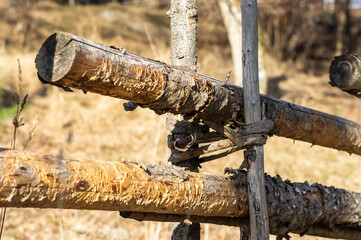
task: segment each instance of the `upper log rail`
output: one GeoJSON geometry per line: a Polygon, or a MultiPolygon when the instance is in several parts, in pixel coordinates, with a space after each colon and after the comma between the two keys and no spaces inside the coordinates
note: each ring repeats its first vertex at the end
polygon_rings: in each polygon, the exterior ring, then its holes
{"type": "MultiPolygon", "coordinates": [[[[60,32],[52,35],[44,42],[36,58],[36,63],[39,79],[43,82],[67,88],[71,87],[104,95],[133,101],[140,104],[144,107],[149,107],[159,114],[170,112],[176,114],[183,114],[187,118],[199,118],[219,124],[224,124],[230,122],[244,122],[243,109],[243,89],[241,88],[207,76],[173,67],[164,63],[127,53],[123,50],[103,46],[67,33],[60,32]]],[[[354,122],[332,115],[300,106],[267,96],[261,94],[261,104],[265,106],[265,117],[273,121],[275,125],[269,134],[273,134],[318,145],[361,155],[361,126],[354,122]]]]}
{"type": "Polygon", "coordinates": [[[335,57],[334,61],[331,64],[329,72],[330,82],[331,85],[339,88],[342,90],[359,98],[361,98],[361,58],[354,54],[343,54],[343,55],[335,57]]]}
{"type": "MultiPolygon", "coordinates": [[[[129,161],[102,161],[83,159],[68,159],[55,156],[36,154],[32,152],[0,149],[0,207],[81,209],[96,210],[123,211],[122,216],[143,220],[179,221],[186,218],[199,222],[205,222],[233,226],[244,223],[248,217],[247,175],[245,171],[237,172],[230,176],[219,176],[187,171],[183,168],[172,166],[160,166],[129,161]]],[[[324,186],[320,184],[294,183],[283,181],[279,176],[273,177],[265,175],[265,182],[271,233],[282,236],[290,232],[328,237],[352,239],[357,240],[361,239],[361,194],[337,188],[324,186]]]]}

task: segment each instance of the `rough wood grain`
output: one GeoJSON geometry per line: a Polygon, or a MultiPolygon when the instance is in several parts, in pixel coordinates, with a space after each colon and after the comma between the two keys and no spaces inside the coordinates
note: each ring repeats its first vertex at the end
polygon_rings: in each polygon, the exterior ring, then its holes
{"type": "MultiPolygon", "coordinates": [[[[242,46],[243,64],[242,68],[243,76],[243,95],[245,123],[250,124],[258,122],[262,120],[261,105],[259,89],[258,56],[258,27],[257,0],[241,0],[242,30],[242,46]]],[[[264,240],[269,239],[269,222],[267,208],[264,178],[264,151],[263,146],[254,146],[244,152],[245,160],[249,166],[247,172],[250,218],[250,235],[249,239],[254,240],[264,240]]],[[[241,237],[241,239],[248,239],[246,231],[241,237]]]]}
{"type": "Polygon", "coordinates": [[[226,177],[197,173],[186,171],[182,168],[173,166],[157,166],[129,161],[101,161],[82,159],[66,159],[58,157],[11,150],[0,151],[0,207],[15,207],[58,208],[122,211],[136,211],[187,215],[191,214],[205,216],[246,216],[248,212],[246,192],[237,192],[235,187],[230,186],[230,179],[226,177]]]}
{"type": "Polygon", "coordinates": [[[343,55],[335,57],[331,64],[329,72],[330,82],[331,85],[339,88],[342,90],[359,98],[361,98],[361,58],[354,54],[343,54],[343,55]]]}
{"type": "MultiPolygon", "coordinates": [[[[125,99],[139,103],[144,107],[149,107],[159,114],[170,112],[176,114],[182,114],[187,118],[199,118],[221,124],[229,122],[243,122],[243,88],[220,81],[204,75],[169,66],[164,63],[141,57],[97,44],[66,33],[56,33],[48,38],[40,49],[36,59],[36,65],[39,77],[43,82],[89,91],[109,96],[125,99]]],[[[267,96],[261,94],[261,104],[265,104],[265,116],[276,124],[270,133],[280,136],[308,142],[314,145],[319,145],[361,155],[361,126],[354,122],[332,115],[300,106],[267,96]]]]}
{"type": "MultiPolygon", "coordinates": [[[[176,221],[183,217],[211,223],[235,226],[239,218],[241,223],[245,221],[240,219],[248,216],[247,173],[242,171],[230,176],[220,176],[186,171],[182,168],[171,166],[159,166],[129,161],[100,161],[84,159],[66,159],[54,156],[37,154],[30,152],[0,149],[0,207],[54,208],[100,210],[168,214],[173,215],[174,219],[170,218],[166,221],[176,221]],[[189,212],[195,215],[189,216],[189,212]]],[[[265,184],[267,191],[267,201],[270,220],[270,232],[279,235],[284,235],[289,232],[350,239],[361,239],[361,194],[337,188],[324,186],[320,184],[292,183],[288,180],[284,181],[278,176],[272,177],[265,175],[265,184]]],[[[149,219],[153,215],[145,214],[149,219]]],[[[132,217],[131,213],[124,216],[132,217]]]]}

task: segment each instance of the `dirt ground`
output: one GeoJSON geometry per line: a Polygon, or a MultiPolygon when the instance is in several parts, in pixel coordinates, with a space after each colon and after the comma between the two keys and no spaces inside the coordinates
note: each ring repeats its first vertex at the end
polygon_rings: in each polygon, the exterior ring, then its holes
{"type": "MultiPolygon", "coordinates": [[[[168,21],[165,10],[150,10],[143,7],[123,6],[114,3],[103,6],[77,6],[71,9],[48,2],[40,2],[29,13],[11,12],[0,2],[0,15],[4,14],[6,21],[0,22],[0,88],[4,89],[1,94],[7,94],[0,108],[0,147],[9,147],[13,136],[12,118],[14,110],[4,105],[13,103],[11,96],[17,85],[19,71],[17,59],[20,60],[22,73],[22,93],[29,93],[29,101],[23,115],[25,124],[19,131],[17,138],[17,148],[22,149],[34,120],[38,119],[34,136],[26,150],[47,154],[57,154],[61,152],[67,157],[84,157],[102,160],[116,161],[123,158],[146,163],[166,164],[169,151],[166,146],[165,115],[159,116],[146,109],[137,109],[132,112],[125,112],[122,106],[123,101],[80,91],[68,93],[54,87],[42,85],[37,78],[34,62],[37,51],[47,36],[56,31],[66,31],[103,44],[125,47],[130,52],[170,63],[170,57],[168,21]]],[[[117,212],[38,209],[11,209],[7,213],[3,239],[135,239],[146,240],[169,239],[173,228],[172,223],[140,222],[122,219],[117,212]]],[[[265,147],[265,171],[271,175],[279,174],[282,178],[297,182],[321,183],[325,185],[343,188],[361,193],[361,157],[338,151],[278,137],[270,137],[265,147]]],[[[330,86],[327,72],[318,77],[300,72],[301,67],[293,63],[279,63],[267,55],[265,60],[269,81],[268,94],[287,101],[336,115],[361,123],[361,101],[330,86]]],[[[203,33],[199,50],[199,72],[222,80],[232,68],[231,56],[229,46],[224,44],[223,35],[217,41],[207,42],[207,35],[220,34],[226,34],[223,25],[215,23],[207,23],[207,16],[200,16],[200,28],[203,33]]],[[[239,239],[239,228],[211,225],[202,225],[202,240],[239,239]]],[[[204,164],[201,171],[216,174],[222,174],[225,167],[239,167],[244,155],[240,152],[222,159],[204,164]]],[[[302,239],[322,239],[304,236],[302,239]]],[[[301,239],[293,234],[293,239],[301,239]]]]}

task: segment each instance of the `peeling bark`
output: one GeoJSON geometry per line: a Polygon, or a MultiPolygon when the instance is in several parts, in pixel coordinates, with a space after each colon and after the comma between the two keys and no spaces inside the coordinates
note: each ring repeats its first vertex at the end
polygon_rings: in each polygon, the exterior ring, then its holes
{"type": "Polygon", "coordinates": [[[0,156],[0,207],[58,208],[120,211],[135,211],[185,215],[190,214],[204,216],[234,216],[239,217],[246,216],[248,212],[246,192],[237,192],[235,187],[231,185],[228,177],[197,173],[186,171],[182,168],[174,166],[159,166],[129,161],[101,161],[81,159],[66,159],[54,156],[43,155],[13,150],[2,150],[0,156]]]}
{"type": "MultiPolygon", "coordinates": [[[[169,66],[164,63],[141,57],[103,46],[66,33],[56,33],[48,38],[39,51],[36,60],[39,78],[44,82],[60,86],[71,87],[104,95],[125,99],[139,103],[144,107],[149,107],[159,114],[167,112],[183,115],[187,118],[197,118],[223,125],[228,122],[243,122],[243,89],[239,87],[196,73],[169,66]]],[[[267,96],[261,94],[261,104],[265,104],[265,116],[274,122],[275,124],[270,134],[308,142],[314,145],[319,145],[361,155],[361,126],[354,122],[335,116],[300,106],[267,96]]]]}
{"type": "Polygon", "coordinates": [[[335,57],[334,61],[332,61],[329,72],[330,82],[331,85],[339,88],[342,90],[359,98],[361,98],[361,58],[354,54],[343,54],[343,55],[335,57]]]}
{"type": "MultiPolygon", "coordinates": [[[[171,166],[160,166],[128,161],[101,161],[82,159],[66,159],[54,156],[35,154],[30,152],[0,149],[0,207],[16,207],[77,209],[122,211],[122,216],[140,220],[175,221],[187,218],[194,222],[204,222],[234,226],[238,226],[246,221],[248,214],[247,175],[243,170],[231,176],[220,176],[186,171],[182,168],[171,166]]],[[[352,239],[361,239],[361,194],[337,188],[324,186],[320,184],[292,183],[288,180],[284,181],[278,176],[272,177],[265,175],[265,182],[270,223],[270,233],[283,236],[289,232],[329,237],[352,239]]]]}

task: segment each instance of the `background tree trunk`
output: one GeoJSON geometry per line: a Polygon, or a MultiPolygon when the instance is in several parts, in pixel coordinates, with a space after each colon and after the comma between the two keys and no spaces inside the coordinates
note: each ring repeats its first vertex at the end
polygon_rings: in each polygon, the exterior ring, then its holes
{"type": "Polygon", "coordinates": [[[334,11],[336,23],[336,37],[335,56],[340,55],[346,50],[344,44],[346,41],[345,37],[346,35],[347,26],[349,21],[349,8],[350,0],[335,0],[335,11],[334,11]]]}
{"type": "Polygon", "coordinates": [[[233,75],[235,80],[234,82],[236,85],[243,86],[242,79],[242,30],[241,13],[239,1],[233,0],[219,0],[218,2],[222,16],[224,24],[227,30],[228,37],[232,53],[233,69],[233,75]]]}
{"type": "MultiPolygon", "coordinates": [[[[222,16],[224,24],[227,30],[228,37],[232,53],[233,69],[234,83],[239,86],[243,86],[242,77],[242,24],[240,4],[239,1],[233,0],[219,0],[218,2],[222,16]]],[[[265,94],[267,90],[267,81],[268,83],[267,75],[263,58],[264,58],[264,47],[259,44],[258,59],[259,57],[259,78],[260,92],[265,94]]]]}
{"type": "Polygon", "coordinates": [[[331,64],[329,72],[330,82],[331,85],[339,88],[342,90],[359,98],[361,98],[361,58],[354,54],[343,54],[343,55],[335,57],[335,60],[331,64]]]}

